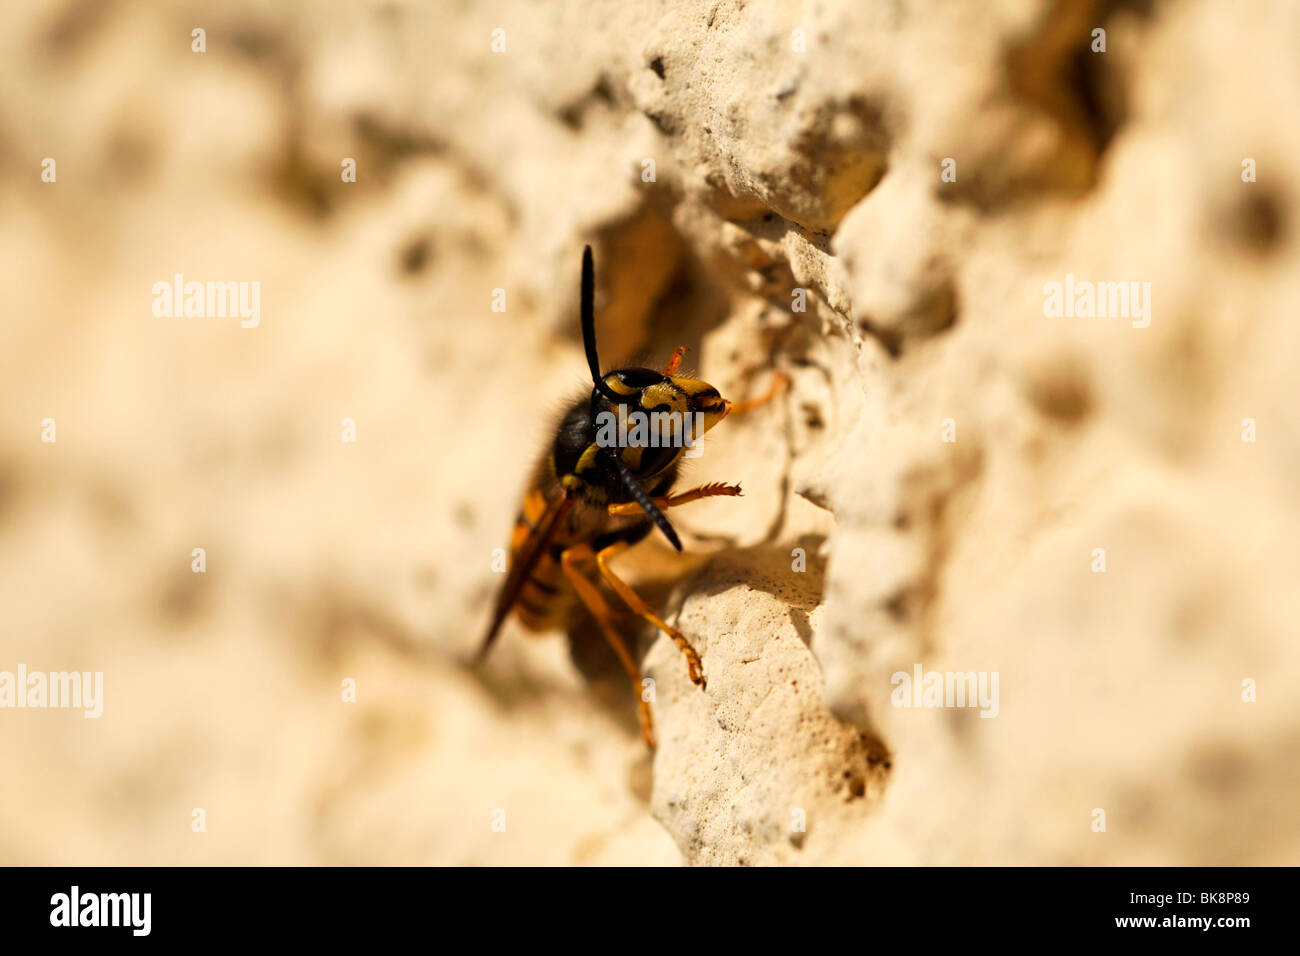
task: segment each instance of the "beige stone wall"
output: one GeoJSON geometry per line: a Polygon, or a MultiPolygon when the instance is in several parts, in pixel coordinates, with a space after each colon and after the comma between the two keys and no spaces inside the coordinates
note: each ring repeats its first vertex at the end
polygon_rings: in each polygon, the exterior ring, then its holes
{"type": "Polygon", "coordinates": [[[59,0],[0,8],[0,608],[0,671],[102,671],[104,712],[0,709],[0,863],[860,863],[1279,864],[1300,859],[1297,416],[1300,9],[1293,2],[727,2],[176,2],[59,0]],[[672,643],[641,631],[647,674],[656,680],[660,749],[646,756],[621,672],[591,629],[536,639],[510,624],[482,673],[464,664],[482,634],[518,492],[563,400],[584,388],[576,311],[582,243],[596,246],[600,336],[606,361],[661,363],[682,343],[691,366],[733,399],[760,391],[780,368],[792,382],[781,401],[713,431],[687,479],[741,481],[745,496],[690,505],[675,516],[692,554],[680,558],[652,540],[618,563],[703,652],[708,690],[694,688],[672,643]],[[174,277],[260,283],[261,319],[155,316],[153,287],[174,277]],[[894,707],[896,674],[996,674],[996,717],[974,708],[894,707]],[[1069,281],[1149,288],[1149,307],[1106,316],[1045,315],[1045,286],[1069,281]]]}

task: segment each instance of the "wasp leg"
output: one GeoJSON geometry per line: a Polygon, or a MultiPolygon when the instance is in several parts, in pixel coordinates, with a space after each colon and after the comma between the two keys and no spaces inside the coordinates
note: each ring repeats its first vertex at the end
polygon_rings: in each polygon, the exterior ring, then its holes
{"type": "Polygon", "coordinates": [[[668,363],[663,370],[663,375],[670,375],[677,371],[687,350],[687,346],[679,346],[675,350],[668,363]]]}
{"type": "Polygon", "coordinates": [[[648,703],[642,696],[642,676],[626,644],[614,626],[613,613],[594,583],[582,574],[580,567],[596,556],[589,544],[585,543],[568,548],[561,553],[561,564],[564,574],[597,623],[630,677],[638,703],[642,737],[647,746],[653,749],[656,745],[652,715],[648,703]]]}
{"type": "Polygon", "coordinates": [[[751,411],[773,400],[785,391],[789,383],[789,377],[785,372],[777,371],[767,391],[761,395],[753,398],[729,404],[728,414],[736,414],[751,411]]]}
{"type": "Polygon", "coordinates": [[[702,663],[698,653],[682,633],[659,618],[636,592],[613,572],[609,565],[609,561],[630,546],[627,542],[615,542],[596,554],[597,565],[602,575],[632,611],[656,626],[673,640],[686,659],[690,680],[703,689],[707,683],[702,671],[702,663]]]}
{"type": "MultiPolygon", "coordinates": [[[[705,498],[719,496],[740,496],[742,492],[740,486],[722,483],[709,483],[680,493],[651,499],[656,506],[662,510],[682,505],[705,498]]],[[[608,505],[608,513],[612,516],[620,516],[637,515],[643,512],[637,501],[619,504],[608,505]]]]}

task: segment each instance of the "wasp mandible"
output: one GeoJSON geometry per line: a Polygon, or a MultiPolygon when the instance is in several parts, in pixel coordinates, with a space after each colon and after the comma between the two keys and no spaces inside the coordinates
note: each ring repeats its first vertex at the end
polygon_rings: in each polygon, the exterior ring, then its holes
{"type": "Polygon", "coordinates": [[[628,366],[601,375],[595,335],[593,258],[590,245],[583,252],[581,287],[581,326],[593,390],[572,403],[561,418],[554,440],[540,458],[522,502],[512,534],[510,567],[477,659],[483,660],[512,609],[531,632],[566,625],[581,605],[590,612],[632,680],[639,707],[642,736],[648,746],[655,746],[652,712],[641,694],[641,672],[616,625],[615,616],[592,575],[593,568],[630,610],[669,636],[685,657],[690,681],[704,689],[705,679],[701,658],[687,637],[665,621],[609,566],[614,558],[658,529],[679,553],[682,543],[664,511],[704,498],[741,495],[739,484],[709,483],[672,494],[684,449],[728,415],[754,408],[776,396],[786,384],[780,372],[766,395],[746,402],[729,402],[708,382],[676,375],[686,348],[678,348],[662,370],[628,366]],[[632,420],[633,430],[612,426],[632,420]]]}

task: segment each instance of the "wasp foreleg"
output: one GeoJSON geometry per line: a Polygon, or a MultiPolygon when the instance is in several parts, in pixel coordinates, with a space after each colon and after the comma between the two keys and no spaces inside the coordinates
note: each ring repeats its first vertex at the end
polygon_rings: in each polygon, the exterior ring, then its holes
{"type": "MultiPolygon", "coordinates": [[[[662,510],[682,505],[705,498],[719,496],[739,496],[743,493],[739,484],[709,483],[680,493],[650,499],[662,510]]],[[[634,501],[628,503],[608,505],[608,513],[612,516],[621,516],[636,515],[641,513],[640,505],[634,501]]]]}
{"type": "Polygon", "coordinates": [[[789,376],[783,371],[776,372],[768,389],[765,393],[753,398],[729,404],[728,411],[729,415],[744,413],[754,410],[766,404],[785,392],[789,382],[789,376]]]}
{"type": "Polygon", "coordinates": [[[687,350],[687,346],[679,346],[675,350],[668,363],[663,370],[663,375],[671,375],[677,371],[687,350]]]}

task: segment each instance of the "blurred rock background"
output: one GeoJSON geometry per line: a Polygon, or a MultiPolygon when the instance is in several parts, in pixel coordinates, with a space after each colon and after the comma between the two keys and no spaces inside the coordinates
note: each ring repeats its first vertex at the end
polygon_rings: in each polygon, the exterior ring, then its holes
{"type": "Polygon", "coordinates": [[[1300,8],[1288,2],[1024,0],[1009,2],[560,2],[19,0],[0,11],[0,296],[0,670],[104,671],[104,713],[0,710],[0,863],[804,864],[809,863],[1281,864],[1300,859],[1297,598],[1297,183],[1300,8]],[[583,388],[576,278],[582,243],[596,245],[603,356],[659,363],[684,343],[690,364],[733,399],[761,390],[778,367],[793,381],[782,401],[713,431],[689,479],[741,481],[746,497],[693,504],[676,517],[695,555],[679,559],[650,541],[618,565],[661,603],[704,653],[708,691],[694,689],[673,646],[642,632],[661,735],[653,761],[642,751],[628,690],[590,633],[536,640],[510,625],[483,673],[462,663],[481,636],[519,491],[564,399],[583,388]],[[261,320],[155,317],[152,286],[179,273],[192,280],[261,282],[261,320]],[[999,712],[891,707],[892,674],[928,670],[999,674],[999,712]],[[1044,316],[1044,283],[1150,282],[1152,320],[1044,316]]]}

